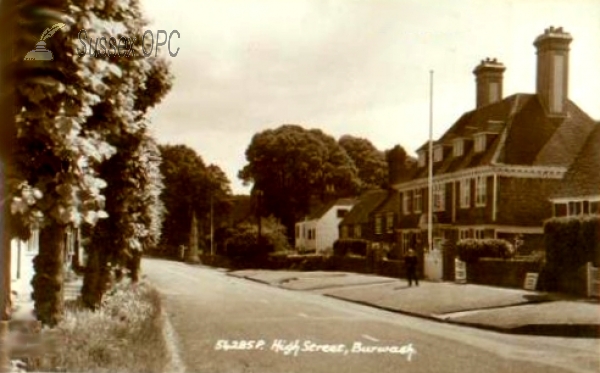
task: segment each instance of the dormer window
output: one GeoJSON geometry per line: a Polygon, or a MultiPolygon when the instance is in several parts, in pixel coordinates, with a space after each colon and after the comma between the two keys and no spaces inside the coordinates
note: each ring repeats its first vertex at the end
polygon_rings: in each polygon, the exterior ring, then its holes
{"type": "Polygon", "coordinates": [[[424,167],[426,163],[426,152],[423,150],[418,153],[418,166],[420,167],[424,167]]]}
{"type": "Polygon", "coordinates": [[[455,139],[453,145],[453,156],[455,157],[459,157],[463,155],[464,151],[464,140],[462,139],[455,139]]]}
{"type": "Polygon", "coordinates": [[[443,160],[443,146],[438,146],[434,148],[433,162],[439,162],[443,160]]]}
{"type": "Polygon", "coordinates": [[[483,152],[484,150],[485,152],[487,139],[486,134],[477,134],[475,136],[474,151],[478,153],[479,152],[483,152]]]}

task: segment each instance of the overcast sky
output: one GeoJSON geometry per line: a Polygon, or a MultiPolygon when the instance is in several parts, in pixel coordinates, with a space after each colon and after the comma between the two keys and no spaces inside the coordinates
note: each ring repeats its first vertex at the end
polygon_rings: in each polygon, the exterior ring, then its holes
{"type": "Polygon", "coordinates": [[[152,130],[161,143],[183,143],[195,149],[207,163],[215,163],[225,171],[235,193],[248,193],[236,176],[245,163],[245,150],[256,132],[290,123],[321,129],[337,138],[345,134],[367,138],[382,151],[399,143],[411,153],[427,141],[429,117],[429,71],[434,70],[434,138],[439,137],[465,112],[475,107],[474,67],[487,56],[505,63],[504,95],[534,92],[536,55],[533,40],[549,26],[562,26],[571,36],[569,97],[592,117],[600,121],[600,2],[596,0],[459,0],[455,1],[391,0],[332,1],[316,0],[144,0],[145,10],[152,23],[151,29],[178,30],[181,38],[172,40],[172,50],[180,46],[178,55],[170,60],[175,78],[174,86],[168,97],[152,114],[152,130]]]}

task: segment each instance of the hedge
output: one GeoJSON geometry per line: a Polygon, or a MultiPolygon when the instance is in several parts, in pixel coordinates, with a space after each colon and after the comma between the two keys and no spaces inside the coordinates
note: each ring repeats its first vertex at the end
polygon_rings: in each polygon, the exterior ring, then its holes
{"type": "Polygon", "coordinates": [[[546,259],[549,266],[569,270],[574,270],[588,262],[592,262],[597,267],[600,263],[600,216],[595,215],[593,216],[584,216],[553,218],[546,221],[544,226],[545,236],[546,259]]]}
{"type": "Polygon", "coordinates": [[[460,259],[465,262],[475,262],[482,258],[498,258],[507,259],[512,257],[515,253],[514,247],[507,241],[502,239],[462,239],[464,240],[459,240],[456,246],[457,253],[460,259]]]}
{"type": "Polygon", "coordinates": [[[368,241],[363,239],[340,239],[335,241],[333,247],[333,252],[334,256],[338,256],[343,257],[351,254],[364,257],[367,253],[368,241]]]}

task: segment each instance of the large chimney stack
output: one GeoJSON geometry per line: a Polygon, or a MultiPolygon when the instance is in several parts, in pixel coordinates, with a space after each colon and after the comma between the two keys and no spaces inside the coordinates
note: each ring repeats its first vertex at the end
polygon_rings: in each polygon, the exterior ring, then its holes
{"type": "Polygon", "coordinates": [[[537,49],[537,73],[536,92],[539,96],[545,108],[549,114],[558,115],[564,115],[566,110],[566,105],[568,98],[569,45],[572,40],[571,35],[563,31],[562,27],[558,28],[551,27],[543,32],[544,33],[536,38],[534,45],[537,49]]]}
{"type": "Polygon", "coordinates": [[[476,102],[477,108],[502,100],[503,73],[506,69],[504,65],[495,59],[486,58],[473,71],[476,77],[476,102]]]}

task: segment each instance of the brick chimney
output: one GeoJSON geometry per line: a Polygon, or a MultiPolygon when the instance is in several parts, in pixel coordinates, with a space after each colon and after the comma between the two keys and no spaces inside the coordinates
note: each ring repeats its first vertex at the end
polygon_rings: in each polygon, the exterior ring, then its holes
{"type": "Polygon", "coordinates": [[[548,113],[556,115],[564,115],[568,98],[569,45],[572,40],[571,35],[563,31],[562,27],[558,28],[550,27],[544,31],[544,33],[536,38],[534,45],[537,49],[537,73],[536,92],[548,113]]]}
{"type": "Polygon", "coordinates": [[[495,59],[485,58],[473,71],[476,77],[476,102],[477,108],[502,100],[503,73],[506,69],[504,65],[495,59]]]}

